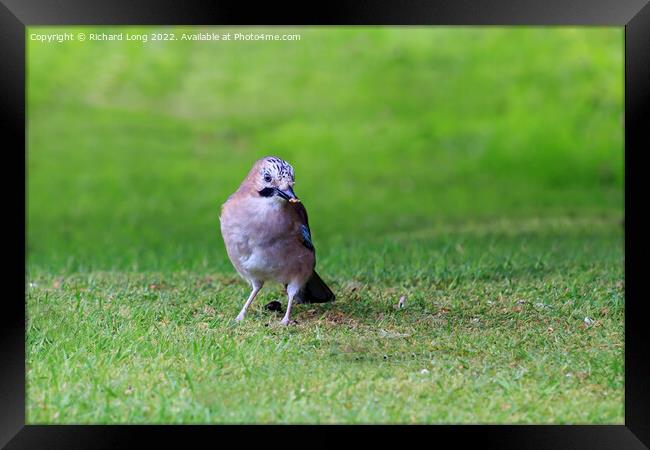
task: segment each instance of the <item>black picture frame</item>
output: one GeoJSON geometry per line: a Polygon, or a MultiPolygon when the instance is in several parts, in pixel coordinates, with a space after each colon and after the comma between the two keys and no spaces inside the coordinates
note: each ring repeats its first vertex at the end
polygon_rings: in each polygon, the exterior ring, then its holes
{"type": "Polygon", "coordinates": [[[112,1],[0,0],[0,103],[4,156],[11,158],[4,166],[5,220],[10,218],[16,229],[6,233],[5,238],[14,254],[5,255],[7,285],[16,287],[16,294],[6,290],[0,321],[0,349],[2,356],[0,382],[0,444],[12,448],[110,448],[135,446],[139,439],[156,440],[169,444],[202,438],[216,446],[223,445],[231,434],[247,434],[237,437],[244,443],[257,436],[266,442],[288,442],[287,428],[253,425],[253,434],[240,427],[212,426],[35,426],[25,424],[25,258],[21,269],[17,262],[26,257],[26,170],[25,37],[25,27],[36,25],[155,25],[326,25],[564,25],[625,27],[625,394],[625,426],[581,426],[494,426],[338,427],[288,427],[290,431],[307,432],[311,442],[318,433],[320,445],[336,444],[357,434],[365,440],[385,441],[390,433],[403,433],[410,443],[420,442],[432,444],[448,441],[455,446],[473,443],[489,448],[520,448],[626,449],[647,448],[650,444],[650,336],[643,311],[645,300],[641,284],[643,267],[642,254],[647,247],[646,231],[640,217],[648,201],[640,193],[648,185],[641,173],[643,153],[649,149],[650,111],[650,6],[646,0],[502,0],[496,1],[474,0],[416,0],[387,2],[334,0],[315,5],[305,2],[302,6],[271,3],[253,5],[240,1],[192,1],[175,2],[168,0],[112,1]],[[23,190],[16,187],[22,175],[23,190]]]}

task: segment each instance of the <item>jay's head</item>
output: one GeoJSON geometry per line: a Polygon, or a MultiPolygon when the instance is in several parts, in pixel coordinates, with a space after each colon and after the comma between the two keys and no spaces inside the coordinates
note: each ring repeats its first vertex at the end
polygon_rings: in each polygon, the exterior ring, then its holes
{"type": "Polygon", "coordinates": [[[293,191],[294,179],[294,169],[288,162],[276,157],[265,157],[256,162],[249,175],[249,179],[258,195],[264,197],[278,201],[300,202],[293,191]]]}

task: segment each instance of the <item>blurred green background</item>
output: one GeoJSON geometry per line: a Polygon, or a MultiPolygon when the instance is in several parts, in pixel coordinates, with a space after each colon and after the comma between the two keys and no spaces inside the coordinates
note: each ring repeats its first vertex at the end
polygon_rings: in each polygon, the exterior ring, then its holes
{"type": "MultiPolygon", "coordinates": [[[[53,273],[98,270],[160,270],[231,271],[219,232],[219,207],[236,188],[256,158],[273,154],[292,162],[296,172],[296,191],[308,208],[312,230],[321,261],[358,241],[436,228],[508,219],[562,217],[597,217],[618,220],[623,216],[623,29],[608,28],[528,28],[370,27],[273,29],[275,33],[300,33],[301,41],[191,42],[83,42],[45,43],[29,40],[29,34],[62,32],[57,28],[28,28],[28,269],[53,273]]],[[[193,32],[198,29],[88,28],[64,29],[68,32],[193,32]]],[[[236,32],[237,28],[198,28],[199,31],[236,32]]]]}

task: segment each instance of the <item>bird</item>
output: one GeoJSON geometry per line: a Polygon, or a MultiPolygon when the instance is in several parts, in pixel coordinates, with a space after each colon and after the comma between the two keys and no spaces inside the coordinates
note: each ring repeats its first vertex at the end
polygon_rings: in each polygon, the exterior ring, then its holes
{"type": "Polygon", "coordinates": [[[279,324],[290,325],[290,317],[293,303],[323,303],[335,300],[335,295],[314,269],[316,261],[315,251],[309,226],[306,208],[294,192],[295,176],[293,167],[286,160],[273,156],[267,156],[256,161],[236,191],[230,195],[221,208],[220,221],[221,233],[229,259],[240,276],[250,284],[252,290],[235,320],[241,321],[258,293],[267,281],[279,282],[285,286],[287,297],[286,313],[279,324]]]}

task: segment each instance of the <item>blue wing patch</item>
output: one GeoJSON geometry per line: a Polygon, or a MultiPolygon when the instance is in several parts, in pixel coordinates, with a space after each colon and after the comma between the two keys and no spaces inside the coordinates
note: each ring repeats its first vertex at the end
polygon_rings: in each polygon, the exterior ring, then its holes
{"type": "Polygon", "coordinates": [[[314,251],[314,247],[312,242],[309,228],[306,225],[302,224],[300,228],[301,235],[303,240],[303,245],[309,249],[313,251],[314,251]]]}

